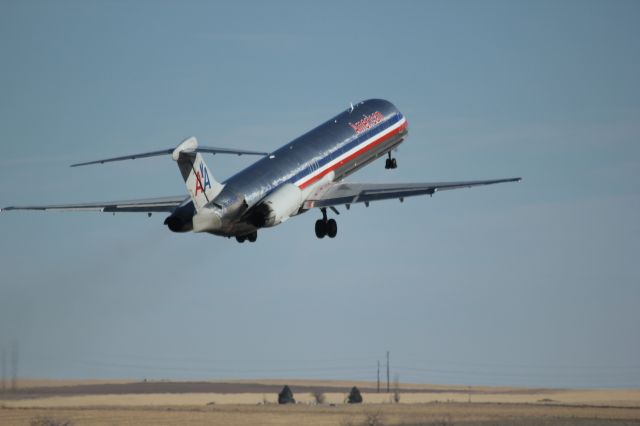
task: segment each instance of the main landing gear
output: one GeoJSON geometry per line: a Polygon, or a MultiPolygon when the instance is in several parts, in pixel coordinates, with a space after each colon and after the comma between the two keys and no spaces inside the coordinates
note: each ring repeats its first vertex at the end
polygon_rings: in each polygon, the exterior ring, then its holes
{"type": "Polygon", "coordinates": [[[388,157],[385,162],[385,169],[396,169],[397,167],[397,163],[396,159],[391,156],[391,151],[388,152],[388,157]]]}
{"type": "Polygon", "coordinates": [[[327,236],[330,238],[334,238],[337,234],[337,222],[333,219],[327,219],[327,215],[326,208],[321,209],[323,216],[323,218],[316,221],[315,226],[315,233],[317,238],[321,239],[327,236]]]}
{"type": "Polygon", "coordinates": [[[242,243],[244,243],[246,239],[247,240],[252,243],[256,241],[257,239],[257,231],[254,231],[254,232],[240,236],[236,236],[236,238],[237,242],[242,243]]]}

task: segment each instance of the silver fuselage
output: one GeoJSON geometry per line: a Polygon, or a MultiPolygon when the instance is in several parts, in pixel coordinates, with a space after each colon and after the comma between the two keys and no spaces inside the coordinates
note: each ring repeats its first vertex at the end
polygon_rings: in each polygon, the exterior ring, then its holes
{"type": "MultiPolygon", "coordinates": [[[[248,212],[265,198],[285,184],[292,184],[304,190],[325,180],[338,181],[353,173],[391,150],[405,139],[408,132],[406,119],[393,104],[385,100],[371,99],[359,103],[332,118],[234,175],[225,181],[223,190],[207,207],[215,210],[222,220],[221,228],[211,233],[227,236],[239,235],[254,231],[257,228],[246,220],[248,212]]],[[[177,210],[193,211],[193,206],[190,201],[177,210]]]]}

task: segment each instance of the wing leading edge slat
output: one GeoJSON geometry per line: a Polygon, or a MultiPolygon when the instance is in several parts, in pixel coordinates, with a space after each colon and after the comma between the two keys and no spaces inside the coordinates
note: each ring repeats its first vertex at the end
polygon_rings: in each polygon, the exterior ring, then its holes
{"type": "Polygon", "coordinates": [[[389,199],[395,199],[423,195],[432,195],[436,192],[440,191],[511,182],[520,182],[521,177],[502,179],[449,182],[381,184],[358,184],[344,183],[330,184],[309,197],[305,203],[305,208],[320,208],[363,202],[367,202],[389,199]]]}

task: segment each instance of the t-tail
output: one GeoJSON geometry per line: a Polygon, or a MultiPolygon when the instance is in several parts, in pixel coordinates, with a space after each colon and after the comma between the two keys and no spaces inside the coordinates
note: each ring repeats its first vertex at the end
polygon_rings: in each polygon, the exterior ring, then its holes
{"type": "Polygon", "coordinates": [[[201,155],[197,150],[198,146],[197,140],[194,136],[186,139],[176,147],[172,154],[172,158],[177,162],[188,191],[198,213],[222,191],[223,185],[216,181],[210,172],[201,155]]]}

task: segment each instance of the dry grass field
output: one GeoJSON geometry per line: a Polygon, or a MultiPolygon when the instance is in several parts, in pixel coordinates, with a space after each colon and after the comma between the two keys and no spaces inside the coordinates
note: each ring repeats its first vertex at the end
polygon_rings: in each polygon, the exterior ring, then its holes
{"type": "Polygon", "coordinates": [[[372,383],[355,383],[363,391],[364,404],[350,405],[344,403],[347,391],[354,383],[325,381],[288,381],[298,405],[277,406],[277,393],[285,381],[183,382],[133,383],[123,381],[37,381],[21,382],[19,392],[0,396],[0,425],[61,425],[67,423],[75,425],[312,425],[322,426],[399,425],[405,426],[462,424],[497,425],[517,424],[524,425],[640,425],[640,390],[580,390],[505,388],[416,385],[401,385],[400,404],[391,403],[392,394],[376,393],[372,383]],[[324,404],[316,405],[310,391],[321,390],[327,396],[324,404]]]}

